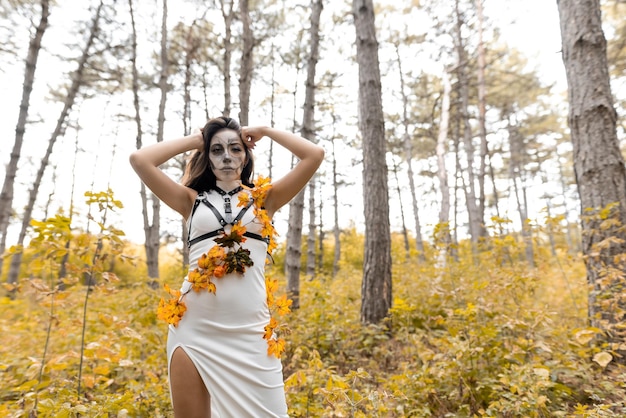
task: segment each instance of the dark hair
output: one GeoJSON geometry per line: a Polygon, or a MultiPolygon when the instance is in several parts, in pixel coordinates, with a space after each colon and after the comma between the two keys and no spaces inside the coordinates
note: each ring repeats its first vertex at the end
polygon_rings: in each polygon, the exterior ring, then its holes
{"type": "MultiPolygon", "coordinates": [[[[202,129],[202,133],[204,141],[204,147],[202,151],[196,151],[191,157],[187,164],[182,181],[184,185],[193,189],[200,193],[204,191],[208,191],[216,188],[216,177],[211,168],[209,157],[209,151],[212,138],[219,131],[223,129],[231,129],[235,131],[240,135],[241,131],[240,125],[236,120],[229,117],[222,116],[209,120],[202,129]]],[[[242,139],[242,145],[245,151],[247,161],[241,173],[241,183],[249,187],[253,187],[252,178],[254,167],[253,156],[250,149],[244,144],[242,139]]]]}

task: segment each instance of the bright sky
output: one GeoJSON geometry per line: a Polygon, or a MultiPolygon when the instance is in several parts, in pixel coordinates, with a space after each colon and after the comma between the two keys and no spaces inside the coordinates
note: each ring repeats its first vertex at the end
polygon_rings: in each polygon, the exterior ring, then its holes
{"type": "MultiPolygon", "coordinates": [[[[133,241],[143,241],[137,178],[127,162],[128,155],[135,147],[135,132],[118,132],[119,126],[110,118],[120,110],[121,102],[115,100],[108,103],[88,101],[80,106],[81,121],[90,120],[79,134],[82,151],[77,163],[75,200],[83,202],[83,192],[92,188],[99,190],[106,188],[110,180],[117,198],[123,201],[126,208],[120,216],[111,218],[115,225],[124,230],[133,241]],[[116,143],[112,153],[111,141],[116,143]],[[89,132],[87,142],[85,130],[89,132]]],[[[560,54],[560,37],[556,2],[541,0],[486,0],[485,13],[492,18],[497,15],[496,23],[507,42],[525,52],[532,63],[538,66],[547,83],[556,82],[559,89],[565,89],[564,72],[560,54]]],[[[38,109],[38,116],[31,112],[31,119],[39,117],[45,118],[45,123],[28,126],[18,178],[21,183],[17,185],[14,206],[18,208],[25,204],[31,178],[23,172],[35,172],[59,112],[58,104],[50,101],[38,109]]],[[[13,141],[23,74],[23,63],[16,58],[17,65],[3,67],[0,77],[0,91],[3,122],[0,126],[0,134],[3,139],[0,153],[2,165],[8,163],[13,141]]],[[[49,193],[54,193],[52,199],[56,202],[68,202],[73,179],[71,171],[74,155],[75,130],[69,129],[67,135],[56,144],[52,159],[57,168],[55,178],[50,166],[45,173],[43,191],[36,204],[41,207],[49,193]]],[[[340,150],[339,170],[350,175],[355,184],[342,190],[344,202],[353,202],[354,206],[346,208],[349,214],[345,219],[358,225],[362,222],[360,186],[361,171],[356,169],[346,150],[340,150]]],[[[41,57],[36,78],[38,83],[32,97],[32,103],[41,103],[41,96],[48,96],[48,86],[58,83],[59,74],[49,68],[45,57],[41,57]],[[51,79],[43,83],[45,75],[50,73],[51,79]]],[[[55,36],[53,30],[63,34],[70,14],[65,15],[58,13],[51,18],[50,38],[55,36]]],[[[181,128],[180,121],[167,121],[165,138],[173,138],[179,135],[181,128]]],[[[284,208],[278,215],[277,226],[284,238],[288,210],[284,208]]],[[[392,229],[400,229],[399,208],[391,207],[392,229]]],[[[163,214],[171,219],[170,231],[177,232],[178,217],[166,208],[163,214]]],[[[267,124],[269,119],[266,114],[251,115],[251,124],[267,124]]],[[[288,114],[291,103],[288,94],[282,99],[283,115],[288,114]]],[[[288,130],[291,125],[291,116],[280,119],[277,126],[288,130]]],[[[275,161],[287,161],[289,156],[279,152],[275,161]]],[[[54,49],[49,37],[43,41],[49,50],[54,49]]],[[[145,114],[144,119],[154,124],[157,118],[145,114]]],[[[262,160],[265,147],[261,146],[256,155],[262,160]]],[[[327,226],[332,222],[330,212],[324,216],[327,226]]],[[[176,9],[170,7],[171,21],[175,20],[176,9]]],[[[10,230],[15,235],[20,227],[17,222],[10,230]]],[[[22,41],[27,44],[28,32],[22,31],[22,41]]],[[[145,142],[150,144],[152,136],[146,133],[145,142]]],[[[67,208],[67,203],[52,205],[53,212],[61,204],[67,208]]],[[[34,215],[38,219],[44,215],[38,210],[34,215]]],[[[175,99],[170,99],[169,105],[175,105],[175,99]]],[[[430,219],[423,217],[424,222],[429,223],[430,219]]],[[[8,245],[16,241],[9,238],[8,245]]],[[[330,199],[326,206],[330,211],[330,199]]]]}

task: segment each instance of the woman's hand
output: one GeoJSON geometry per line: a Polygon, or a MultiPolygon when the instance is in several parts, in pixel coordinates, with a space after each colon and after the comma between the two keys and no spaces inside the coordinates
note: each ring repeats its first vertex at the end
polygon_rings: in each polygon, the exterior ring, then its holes
{"type": "Polygon", "coordinates": [[[192,137],[196,145],[195,148],[197,151],[202,152],[204,151],[204,140],[203,135],[202,128],[198,128],[197,130],[192,133],[192,137]]]}
{"type": "Polygon", "coordinates": [[[266,135],[265,132],[266,127],[262,126],[251,127],[247,126],[243,126],[241,129],[241,135],[243,142],[248,148],[253,149],[258,141],[262,139],[266,135]]]}

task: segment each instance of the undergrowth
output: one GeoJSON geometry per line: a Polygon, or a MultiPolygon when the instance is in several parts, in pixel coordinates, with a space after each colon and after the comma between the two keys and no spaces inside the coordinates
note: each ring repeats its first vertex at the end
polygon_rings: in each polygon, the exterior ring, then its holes
{"type": "MultiPolygon", "coordinates": [[[[283,362],[290,417],[626,417],[626,372],[622,364],[607,357],[598,330],[587,326],[585,269],[580,256],[559,248],[553,253],[536,241],[535,267],[529,267],[518,237],[500,233],[480,244],[478,256],[465,244],[458,248],[428,247],[425,263],[413,252],[406,254],[400,237],[394,237],[393,260],[393,306],[387,321],[377,325],[362,325],[360,317],[363,236],[347,230],[342,241],[343,256],[338,274],[333,278],[327,265],[313,278],[301,277],[301,308],[288,317],[291,332],[283,362]]],[[[46,261],[25,272],[24,277],[0,299],[0,417],[171,417],[165,349],[167,327],[155,317],[162,290],[150,288],[141,262],[119,254],[101,266],[89,291],[89,306],[83,319],[86,284],[80,272],[89,266],[73,270],[63,281],[57,281],[62,245],[44,247],[43,241],[24,255],[31,264],[48,247],[46,261]]],[[[181,275],[176,256],[162,266],[162,283],[177,286],[181,275]]],[[[282,257],[279,251],[271,275],[281,277],[282,257]]],[[[81,237],[83,248],[93,247],[98,239],[81,237]]],[[[68,261],[76,265],[90,260],[86,257],[68,261]]],[[[100,251],[113,255],[110,245],[100,251]]],[[[126,247],[124,255],[137,250],[126,247]]]]}

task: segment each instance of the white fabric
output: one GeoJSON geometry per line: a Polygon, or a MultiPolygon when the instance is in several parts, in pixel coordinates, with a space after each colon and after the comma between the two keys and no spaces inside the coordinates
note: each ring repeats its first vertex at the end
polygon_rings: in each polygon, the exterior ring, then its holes
{"type": "MultiPolygon", "coordinates": [[[[177,327],[170,325],[167,345],[168,369],[174,350],[180,346],[194,363],[210,394],[212,417],[222,418],[269,417],[287,417],[281,360],[267,353],[267,341],[263,338],[264,328],[269,322],[270,316],[267,304],[264,273],[267,247],[266,243],[256,239],[248,238],[242,247],[249,249],[254,265],[246,268],[244,276],[235,273],[227,275],[220,279],[212,278],[216,286],[215,295],[204,290],[197,292],[190,289],[190,283],[185,280],[181,289],[187,309],[177,327]]],[[[217,229],[221,226],[214,213],[201,202],[191,220],[191,239],[217,229]]],[[[190,252],[190,271],[197,267],[197,259],[215,245],[213,237],[192,245],[190,252]]],[[[260,233],[261,225],[255,220],[252,206],[243,217],[242,222],[249,232],[260,233]]],[[[208,196],[210,202],[224,215],[223,197],[212,191],[208,196]]],[[[233,218],[242,209],[237,206],[238,199],[236,195],[232,197],[233,218]]]]}

